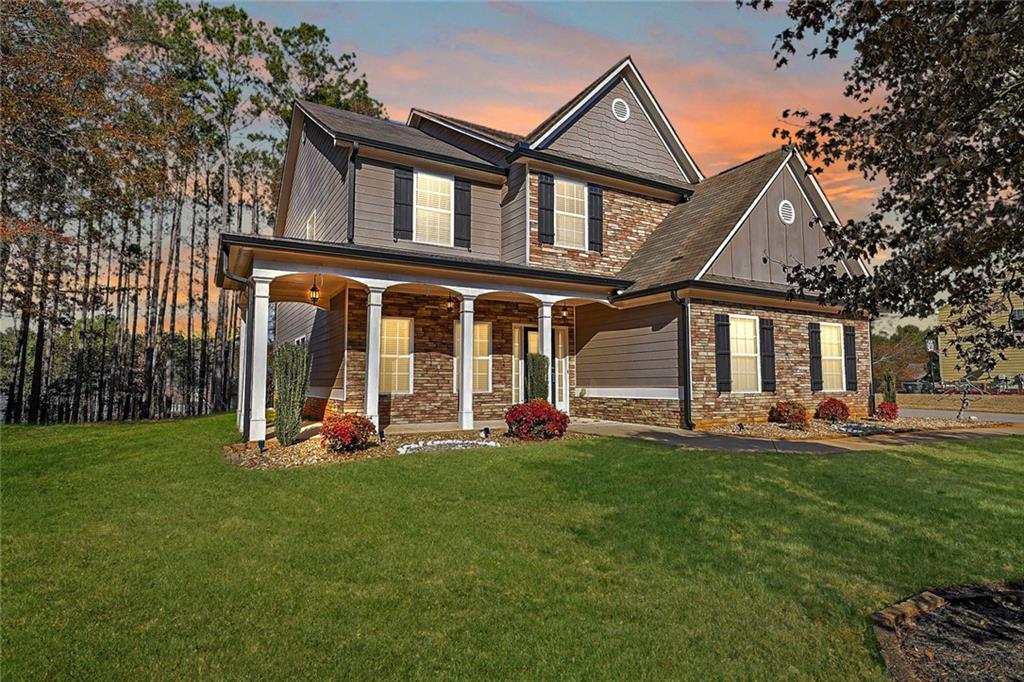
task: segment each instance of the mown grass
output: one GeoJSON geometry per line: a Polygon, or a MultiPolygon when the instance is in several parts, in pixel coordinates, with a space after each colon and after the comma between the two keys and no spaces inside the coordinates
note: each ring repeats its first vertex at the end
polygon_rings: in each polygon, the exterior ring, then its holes
{"type": "Polygon", "coordinates": [[[690,452],[639,442],[607,439],[510,450],[429,454],[286,471],[241,471],[221,458],[221,445],[233,438],[233,416],[218,416],[181,422],[2,429],[2,677],[104,678],[493,678],[882,679],[884,671],[867,620],[876,609],[929,586],[1017,578],[1024,574],[1024,442],[1018,438],[991,439],[896,451],[821,456],[690,452]]]}

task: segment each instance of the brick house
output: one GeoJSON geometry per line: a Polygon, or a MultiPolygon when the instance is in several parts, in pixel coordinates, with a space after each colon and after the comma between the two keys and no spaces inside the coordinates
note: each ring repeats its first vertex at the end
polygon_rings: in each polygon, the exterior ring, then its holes
{"type": "MultiPolygon", "coordinates": [[[[380,424],[456,423],[462,428],[501,417],[508,406],[523,400],[526,353],[539,352],[550,358],[550,400],[569,415],[691,428],[718,422],[764,420],[770,404],[781,399],[798,399],[812,408],[827,395],[846,399],[855,415],[867,413],[870,390],[869,321],[802,297],[788,298],[784,263],[817,263],[827,239],[819,222],[838,219],[800,155],[792,149],[773,150],[709,178],[701,173],[630,57],[614,65],[527,135],[518,135],[415,108],[403,125],[300,101],[294,105],[274,236],[220,234],[217,285],[242,291],[243,319],[238,426],[252,441],[265,438],[267,342],[273,305],[273,343],[309,343],[313,358],[306,412],[358,411],[380,424]]],[[[836,262],[835,268],[856,275],[866,272],[859,262],[836,262]]]]}

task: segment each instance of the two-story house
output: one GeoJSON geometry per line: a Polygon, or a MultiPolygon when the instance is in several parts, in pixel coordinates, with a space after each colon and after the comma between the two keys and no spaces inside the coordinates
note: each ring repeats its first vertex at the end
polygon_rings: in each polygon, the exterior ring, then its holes
{"type": "MultiPolygon", "coordinates": [[[[306,409],[315,415],[339,411],[361,412],[379,424],[450,423],[473,429],[475,421],[498,419],[524,395],[524,356],[536,351],[549,357],[551,401],[570,415],[683,427],[727,421],[765,420],[770,405],[780,399],[798,399],[812,408],[827,395],[847,400],[855,414],[867,412],[871,383],[868,320],[788,295],[783,263],[816,263],[827,240],[817,221],[837,218],[797,151],[777,149],[705,178],[630,58],[621,60],[525,136],[414,108],[404,125],[300,101],[294,106],[274,236],[221,234],[217,284],[245,292],[239,427],[253,441],[265,437],[267,343],[270,306],[276,305],[274,341],[308,343],[314,356],[306,409]]],[[[859,275],[863,264],[845,261],[834,266],[859,275]]]]}

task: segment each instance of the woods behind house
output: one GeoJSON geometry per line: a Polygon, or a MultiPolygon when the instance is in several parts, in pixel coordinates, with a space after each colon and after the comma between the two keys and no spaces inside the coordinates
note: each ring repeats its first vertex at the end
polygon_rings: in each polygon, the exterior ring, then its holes
{"type": "Polygon", "coordinates": [[[3,74],[0,96],[0,321],[0,377],[5,422],[71,422],[195,415],[232,408],[235,393],[239,324],[237,295],[212,287],[217,232],[270,232],[291,102],[297,97],[382,117],[383,105],[371,97],[352,53],[335,54],[323,29],[304,23],[292,28],[270,27],[233,6],[187,5],[171,0],[96,3],[11,0],[5,3],[0,34],[3,74]]]}

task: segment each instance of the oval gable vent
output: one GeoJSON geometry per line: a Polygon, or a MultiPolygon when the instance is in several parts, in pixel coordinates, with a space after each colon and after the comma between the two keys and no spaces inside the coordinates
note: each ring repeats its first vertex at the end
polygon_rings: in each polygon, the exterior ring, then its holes
{"type": "Polygon", "coordinates": [[[779,203],[778,212],[779,216],[783,223],[790,225],[795,221],[795,209],[792,203],[788,200],[784,200],[779,203]]]}
{"type": "Polygon", "coordinates": [[[615,118],[621,122],[624,122],[628,120],[630,116],[630,109],[627,102],[620,98],[615,98],[612,103],[612,111],[615,118]]]}

